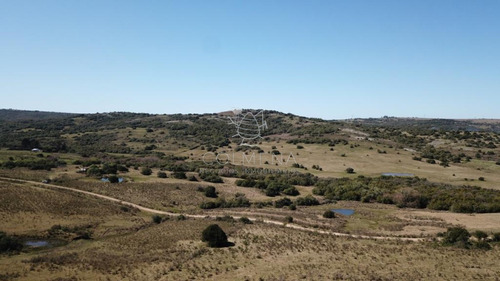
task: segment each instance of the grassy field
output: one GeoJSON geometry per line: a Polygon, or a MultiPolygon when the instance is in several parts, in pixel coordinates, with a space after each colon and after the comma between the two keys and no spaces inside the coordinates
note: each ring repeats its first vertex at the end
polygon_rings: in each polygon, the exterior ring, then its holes
{"type": "MultiPolygon", "coordinates": [[[[497,280],[500,275],[500,243],[491,241],[492,250],[468,249],[441,246],[436,235],[454,226],[465,226],[469,231],[482,230],[489,235],[500,231],[500,216],[496,213],[471,214],[423,209],[399,208],[395,205],[354,201],[333,201],[341,197],[325,197],[312,194],[313,186],[295,186],[302,196],[312,195],[319,200],[320,205],[275,208],[273,202],[287,197],[294,201],[298,197],[280,195],[269,197],[257,188],[236,186],[236,178],[223,177],[223,183],[212,183],[202,180],[200,175],[193,167],[200,167],[204,154],[220,157],[237,166],[286,170],[312,174],[321,178],[336,177],[376,177],[384,173],[409,173],[432,182],[445,183],[457,186],[470,185],[500,190],[500,165],[496,164],[500,148],[484,148],[491,139],[498,145],[498,136],[492,132],[482,133],[472,140],[482,142],[475,148],[465,138],[455,142],[443,132],[427,133],[422,129],[424,143],[456,154],[463,152],[473,158],[444,166],[411,159],[421,153],[400,144],[388,135],[386,139],[370,137],[369,129],[348,124],[332,124],[291,116],[274,115],[275,121],[288,123],[281,127],[291,132],[267,135],[255,150],[242,150],[234,139],[228,144],[216,145],[224,140],[225,124],[200,123],[193,129],[188,126],[217,116],[194,117],[169,116],[122,117],[118,114],[113,117],[75,118],[74,126],[82,126],[81,131],[68,130],[60,136],[70,148],[57,153],[33,153],[28,150],[15,150],[0,149],[0,177],[23,179],[17,181],[0,179],[0,230],[23,241],[48,240],[51,246],[38,248],[26,247],[19,253],[0,255],[0,280],[353,280],[497,280]],[[89,160],[101,160],[101,167],[114,163],[129,169],[116,174],[126,182],[114,184],[101,181],[101,177],[115,172],[87,175],[76,172],[89,160]],[[206,197],[201,188],[214,185],[219,199],[230,200],[242,194],[252,203],[250,207],[201,209],[201,203],[219,200],[206,197]],[[208,248],[201,240],[201,232],[212,223],[220,224],[234,245],[223,248],[208,248]],[[31,170],[25,166],[12,168],[13,161],[22,163],[43,159],[59,159],[66,163],[50,170],[31,170]],[[291,144],[286,141],[297,138],[312,139],[316,137],[332,140],[347,140],[348,144],[291,144]],[[330,219],[323,217],[324,212],[336,208],[346,208],[356,211],[352,216],[337,215],[330,219]],[[173,171],[180,167],[198,181],[173,178],[173,171]],[[174,214],[161,214],[163,222],[154,224],[151,211],[140,206],[174,214]],[[229,216],[253,218],[254,224],[245,224],[229,216]],[[141,175],[141,168],[152,166],[152,175],[141,175]],[[114,202],[95,195],[104,195],[118,199],[114,202]],[[158,178],[159,171],[165,171],[169,178],[158,178]],[[94,192],[94,196],[75,192],[80,190],[94,192]],[[120,200],[140,205],[133,208],[120,200]],[[56,187],[70,187],[78,190],[61,190],[56,187]],[[292,167],[293,163],[302,165],[307,169],[292,167]],[[353,168],[355,173],[346,173],[347,167],[353,168]],[[272,156],[276,149],[282,155],[272,156]],[[51,179],[51,185],[40,182],[51,179]],[[324,134],[316,130],[331,130],[324,134]]],[[[31,127],[12,131],[6,140],[12,148],[19,133],[39,137],[31,127]]],[[[401,190],[406,191],[405,181],[401,181],[401,190]]],[[[371,198],[365,201],[389,202],[371,198]]]]}
{"type": "Polygon", "coordinates": [[[487,252],[435,247],[430,243],[411,243],[392,241],[359,240],[309,233],[258,223],[250,225],[227,222],[218,222],[235,246],[219,249],[207,248],[200,240],[199,235],[202,229],[212,222],[208,220],[189,220],[182,221],[169,220],[159,225],[153,225],[133,232],[86,241],[74,241],[65,246],[39,251],[26,252],[19,255],[0,258],[0,269],[4,276],[16,276],[23,280],[32,280],[66,278],[75,278],[79,280],[262,280],[296,280],[300,279],[329,280],[469,280],[494,280],[500,273],[500,265],[496,262],[500,257],[499,247],[487,252]]]}
{"type": "MultiPolygon", "coordinates": [[[[255,157],[251,158],[252,152],[244,156],[242,151],[237,152],[233,150],[219,149],[218,152],[227,154],[234,163],[238,165],[244,164],[248,167],[293,170],[304,173],[304,169],[291,168],[291,164],[296,163],[303,165],[309,169],[306,171],[322,177],[354,177],[359,175],[372,176],[379,176],[383,173],[408,173],[437,182],[449,183],[456,185],[475,185],[486,188],[500,189],[500,165],[496,165],[493,161],[478,160],[474,159],[470,162],[458,164],[450,163],[450,167],[445,167],[435,164],[430,164],[423,161],[411,160],[415,153],[402,149],[390,148],[386,145],[366,140],[352,140],[353,144],[360,145],[353,148],[349,145],[336,145],[331,152],[327,145],[315,144],[303,144],[303,149],[298,149],[297,145],[289,144],[284,141],[278,142],[264,142],[258,146],[265,152],[260,156],[255,150],[255,157]],[[283,154],[276,160],[270,153],[274,147],[283,154]],[[356,174],[348,174],[344,171],[349,167],[354,168],[356,174]],[[323,171],[313,170],[312,165],[319,165],[323,171]],[[486,181],[478,181],[479,177],[484,177],[486,181]],[[293,159],[288,157],[293,154],[293,159]],[[378,153],[379,150],[386,153],[378,153]],[[266,160],[270,164],[265,164],[266,160]]],[[[180,155],[190,156],[195,160],[203,160],[203,155],[207,152],[202,150],[193,150],[180,155]]]]}

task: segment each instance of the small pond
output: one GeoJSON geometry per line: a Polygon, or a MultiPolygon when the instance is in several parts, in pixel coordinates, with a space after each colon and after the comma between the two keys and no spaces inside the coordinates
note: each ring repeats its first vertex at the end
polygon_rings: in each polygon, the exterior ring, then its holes
{"type": "Polygon", "coordinates": [[[49,246],[49,242],[47,241],[41,240],[39,241],[26,241],[24,244],[24,245],[32,247],[44,247],[49,246]]]}
{"type": "Polygon", "coordinates": [[[341,214],[347,216],[353,215],[355,211],[352,209],[332,209],[333,212],[341,214]]]}
{"type": "Polygon", "coordinates": [[[415,174],[407,173],[394,173],[390,172],[392,173],[382,173],[382,176],[386,176],[403,177],[413,177],[414,175],[415,174]]]}
{"type": "MultiPolygon", "coordinates": [[[[108,178],[105,177],[100,180],[103,182],[110,182],[108,178]]],[[[121,177],[119,177],[118,180],[119,183],[123,182],[125,180],[121,177]]]]}

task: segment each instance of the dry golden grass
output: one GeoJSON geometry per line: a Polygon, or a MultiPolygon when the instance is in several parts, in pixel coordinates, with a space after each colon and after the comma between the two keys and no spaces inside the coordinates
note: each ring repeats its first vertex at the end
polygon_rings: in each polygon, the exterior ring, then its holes
{"type": "MultiPolygon", "coordinates": [[[[386,144],[373,141],[356,139],[356,134],[344,136],[349,138],[350,145],[335,145],[332,152],[327,145],[313,144],[302,144],[303,149],[297,149],[297,145],[289,144],[284,141],[276,142],[264,142],[258,146],[265,151],[261,157],[255,150],[255,157],[252,161],[248,161],[252,155],[252,151],[244,157],[241,151],[235,152],[230,149],[219,149],[218,153],[227,153],[230,157],[231,161],[238,165],[244,163],[246,167],[292,170],[302,172],[309,172],[322,177],[354,177],[358,175],[373,176],[379,176],[383,173],[389,172],[402,173],[410,173],[433,181],[461,185],[475,185],[487,188],[500,189],[500,165],[495,165],[495,162],[474,159],[469,163],[456,164],[450,163],[450,167],[445,167],[435,164],[429,164],[424,161],[411,160],[415,153],[401,149],[391,148],[386,144]],[[282,154],[285,163],[291,152],[297,163],[306,166],[308,170],[292,168],[293,159],[282,165],[276,165],[277,160],[272,161],[271,151],[274,145],[282,154]],[[355,169],[356,174],[349,175],[344,171],[348,166],[355,169]],[[312,165],[319,165],[324,171],[313,170],[312,165]],[[484,177],[487,181],[478,181],[478,177],[484,177]],[[355,144],[360,145],[351,149],[350,144],[355,144]],[[387,153],[378,153],[378,149],[387,153]],[[343,153],[347,157],[341,157],[343,153]],[[264,164],[266,160],[270,164],[264,164]]],[[[193,160],[203,160],[204,150],[196,149],[179,154],[189,157],[193,160]]]]}
{"type": "MultiPolygon", "coordinates": [[[[32,234],[44,232],[50,224],[78,225],[91,223],[95,234],[93,240],[71,242],[67,245],[39,250],[29,250],[17,255],[0,257],[0,271],[4,280],[9,276],[16,276],[22,280],[54,280],[58,278],[75,278],[79,280],[260,280],[295,280],[299,279],[324,280],[493,280],[500,275],[500,246],[496,245],[492,251],[468,250],[438,247],[429,242],[413,242],[360,240],[313,233],[261,223],[246,225],[239,222],[217,221],[235,245],[229,248],[209,249],[200,240],[201,231],[214,221],[210,219],[196,219],[179,220],[171,218],[160,224],[151,224],[149,215],[138,212],[123,212],[118,204],[77,194],[11,183],[3,181],[0,185],[2,197],[0,203],[1,211],[12,223],[2,225],[7,233],[32,234]],[[47,220],[47,225],[37,223],[47,220]]],[[[417,232],[419,227],[429,227],[446,222],[419,210],[401,210],[392,206],[354,202],[340,202],[336,204],[308,207],[300,207],[295,211],[271,208],[257,209],[235,209],[230,211],[268,218],[281,218],[292,215],[294,220],[303,224],[314,224],[332,229],[343,229],[358,220],[363,221],[378,220],[380,229],[392,224],[403,224],[409,232],[417,232]],[[321,217],[323,210],[334,208],[356,208],[356,215],[328,220],[321,217]]],[[[151,186],[142,184],[123,187],[124,193],[149,187],[159,193],[151,182],[151,186]]],[[[211,214],[222,213],[226,210],[212,210],[211,214]]],[[[390,233],[399,232],[389,228],[390,233]]]]}
{"type": "Polygon", "coordinates": [[[428,243],[407,243],[392,241],[359,240],[322,235],[262,224],[247,225],[218,222],[229,235],[229,241],[236,243],[232,248],[210,249],[200,242],[199,233],[212,221],[206,220],[170,221],[129,234],[90,241],[81,241],[44,252],[28,253],[17,256],[0,258],[0,267],[4,273],[18,274],[24,280],[54,279],[58,277],[75,277],[81,280],[283,280],[470,280],[493,280],[500,275],[500,250],[497,245],[492,251],[465,250],[450,248],[434,247],[428,243]]]}
{"type": "MultiPolygon", "coordinates": [[[[69,226],[73,226],[85,224],[89,224],[97,226],[107,222],[112,222],[117,226],[129,227],[143,223],[143,219],[136,216],[136,211],[125,212],[121,209],[119,204],[96,199],[92,197],[70,192],[56,191],[47,189],[0,181],[0,216],[2,223],[0,230],[6,231],[12,234],[25,235],[39,235],[43,234],[42,232],[57,224],[69,226]]],[[[97,234],[101,231],[107,231],[104,228],[110,228],[109,224],[101,229],[97,229],[97,234]]]]}
{"type": "Polygon", "coordinates": [[[500,215],[497,213],[473,214],[467,214],[444,212],[439,211],[417,210],[400,210],[397,215],[401,217],[406,217],[419,216],[423,218],[434,219],[438,219],[450,224],[466,226],[468,229],[475,230],[481,230],[489,232],[500,232],[500,215]]]}

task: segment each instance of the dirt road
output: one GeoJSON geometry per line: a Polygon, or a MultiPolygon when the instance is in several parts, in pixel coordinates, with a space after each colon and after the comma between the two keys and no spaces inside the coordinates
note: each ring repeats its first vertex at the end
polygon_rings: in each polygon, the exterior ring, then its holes
{"type": "MultiPolygon", "coordinates": [[[[182,214],[153,209],[129,202],[108,196],[96,193],[63,186],[51,184],[46,184],[33,181],[1,177],[0,180],[16,183],[20,183],[33,185],[37,187],[50,188],[75,192],[119,203],[120,204],[136,208],[142,211],[154,214],[173,216],[178,216],[182,215],[188,218],[193,218],[197,219],[210,218],[215,219],[217,216],[204,215],[182,214]]],[[[362,239],[389,240],[394,240],[418,242],[427,240],[424,238],[411,238],[407,237],[385,236],[356,235],[352,234],[309,228],[296,224],[290,223],[286,223],[279,221],[264,219],[259,219],[252,217],[247,217],[252,221],[258,221],[264,223],[282,226],[303,231],[314,232],[322,234],[344,237],[348,237],[362,239]]],[[[239,219],[241,216],[231,216],[235,219],[239,219]]],[[[223,213],[231,215],[231,211],[223,213]]]]}

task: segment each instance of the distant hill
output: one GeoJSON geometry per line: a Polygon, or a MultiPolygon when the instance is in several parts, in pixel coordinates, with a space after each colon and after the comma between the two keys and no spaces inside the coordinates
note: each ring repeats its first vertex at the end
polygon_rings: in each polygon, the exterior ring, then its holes
{"type": "Polygon", "coordinates": [[[500,120],[496,119],[439,119],[411,118],[389,117],[383,117],[381,118],[358,118],[347,120],[350,122],[364,125],[373,126],[392,127],[401,129],[408,128],[417,128],[433,130],[440,130],[453,131],[458,130],[474,132],[475,131],[490,131],[500,133],[500,120]]]}
{"type": "Polygon", "coordinates": [[[9,121],[35,120],[40,120],[55,119],[69,117],[78,115],[79,114],[69,113],[54,112],[38,111],[23,110],[9,109],[0,109],[0,120],[9,121]]]}

